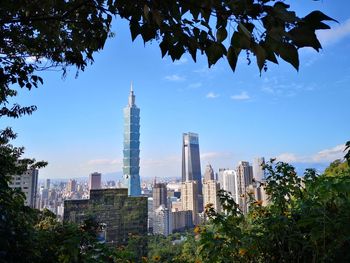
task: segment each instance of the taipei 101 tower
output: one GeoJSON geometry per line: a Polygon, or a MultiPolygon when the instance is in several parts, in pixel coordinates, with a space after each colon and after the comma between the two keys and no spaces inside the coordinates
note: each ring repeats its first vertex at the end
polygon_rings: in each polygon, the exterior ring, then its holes
{"type": "Polygon", "coordinates": [[[135,101],[135,97],[132,84],[131,85],[130,92],[128,101],[128,105],[124,109],[124,135],[123,166],[123,170],[125,186],[128,188],[128,192],[129,196],[140,196],[141,194],[140,180],[139,169],[140,169],[139,165],[140,157],[139,159],[140,151],[139,147],[140,143],[139,139],[140,137],[140,109],[136,106],[135,101]]]}

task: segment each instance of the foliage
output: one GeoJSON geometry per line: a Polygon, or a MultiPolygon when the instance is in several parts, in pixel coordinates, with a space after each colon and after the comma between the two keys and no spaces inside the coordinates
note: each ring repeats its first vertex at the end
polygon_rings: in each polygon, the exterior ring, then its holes
{"type": "Polygon", "coordinates": [[[337,176],[317,175],[315,171],[310,169],[305,172],[304,178],[297,177],[294,168],[288,164],[279,162],[275,164],[273,162],[265,166],[268,175],[266,185],[266,190],[270,198],[270,204],[264,208],[260,202],[251,202],[248,215],[244,216],[230,195],[226,193],[220,193],[220,198],[223,203],[224,214],[218,214],[210,207],[206,212],[210,219],[210,224],[202,228],[200,232],[199,249],[200,261],[205,262],[349,262],[350,258],[349,250],[350,246],[350,228],[346,222],[350,217],[350,171],[337,176]]]}
{"type": "Polygon", "coordinates": [[[149,236],[148,241],[148,253],[147,262],[157,262],[170,263],[170,262],[177,263],[186,262],[190,263],[195,261],[193,255],[195,254],[196,246],[195,246],[193,233],[184,233],[182,234],[178,233],[165,237],[161,235],[153,235],[149,236]]]}
{"type": "Polygon", "coordinates": [[[344,174],[349,174],[350,171],[349,164],[348,162],[337,159],[330,164],[328,168],[326,168],[324,174],[328,176],[338,176],[344,174]]]}
{"type": "Polygon", "coordinates": [[[84,70],[87,65],[93,62],[93,54],[102,49],[108,36],[112,36],[111,29],[112,18],[117,16],[129,22],[132,41],[140,35],[145,42],[157,40],[163,56],[168,55],[174,60],[178,60],[187,51],[196,62],[197,52],[207,56],[209,68],[221,58],[225,58],[234,72],[240,52],[245,52],[249,64],[253,55],[260,71],[267,69],[267,61],[278,63],[278,56],[298,70],[299,66],[298,48],[311,47],[318,51],[322,47],[316,36],[315,30],[331,28],[324,21],[335,20],[319,11],[314,11],[304,17],[299,17],[284,1],[264,0],[207,1],[191,0],[161,0],[49,0],[45,1],[11,0],[2,0],[0,12],[0,90],[0,116],[19,117],[24,114],[30,114],[36,110],[36,106],[22,107],[17,104],[10,105],[10,98],[16,96],[18,92],[16,87],[31,89],[43,83],[43,79],[39,76],[39,72],[48,69],[63,70],[64,76],[68,66],[75,66],[78,70],[84,70]]]}

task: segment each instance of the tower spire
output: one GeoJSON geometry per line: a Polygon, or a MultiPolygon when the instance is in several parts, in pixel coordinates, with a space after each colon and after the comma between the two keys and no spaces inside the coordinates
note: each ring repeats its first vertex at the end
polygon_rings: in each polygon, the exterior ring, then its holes
{"type": "Polygon", "coordinates": [[[131,106],[135,105],[135,97],[133,89],[133,81],[131,81],[130,91],[129,98],[129,107],[133,107],[131,106]]]}

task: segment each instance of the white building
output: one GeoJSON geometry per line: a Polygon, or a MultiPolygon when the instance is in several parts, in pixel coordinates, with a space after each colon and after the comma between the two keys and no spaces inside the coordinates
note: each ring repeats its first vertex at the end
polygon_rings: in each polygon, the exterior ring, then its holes
{"type": "Polygon", "coordinates": [[[172,233],[172,224],[173,226],[171,215],[172,214],[170,210],[163,205],[161,205],[154,211],[153,226],[153,233],[156,234],[160,234],[166,236],[167,236],[172,233]]]}
{"type": "Polygon", "coordinates": [[[260,182],[265,179],[264,171],[263,166],[265,163],[264,157],[259,157],[261,158],[255,158],[253,162],[253,176],[255,180],[260,182]]]}
{"type": "Polygon", "coordinates": [[[18,188],[24,193],[26,198],[25,201],[25,205],[35,208],[36,204],[37,193],[38,171],[37,169],[29,169],[21,175],[13,175],[10,184],[9,182],[9,187],[14,188],[12,189],[18,188]]]}

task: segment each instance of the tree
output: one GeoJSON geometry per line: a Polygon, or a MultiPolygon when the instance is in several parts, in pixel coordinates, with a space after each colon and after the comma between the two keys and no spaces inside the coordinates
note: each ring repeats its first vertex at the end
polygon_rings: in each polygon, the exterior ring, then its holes
{"type": "Polygon", "coordinates": [[[199,254],[201,262],[346,262],[350,261],[349,243],[350,229],[347,223],[350,213],[350,170],[337,176],[318,175],[313,169],[306,170],[303,178],[297,176],[294,167],[288,164],[280,162],[276,163],[272,162],[265,166],[267,174],[266,191],[270,198],[270,204],[264,208],[260,202],[252,200],[250,204],[249,212],[246,216],[240,212],[239,208],[230,195],[224,192],[220,193],[224,214],[219,214],[209,206],[206,212],[211,221],[208,225],[200,229],[199,248],[199,254]]]}
{"type": "Polygon", "coordinates": [[[249,63],[254,55],[260,71],[267,68],[267,61],[278,63],[277,56],[299,69],[298,48],[311,47],[318,51],[321,47],[314,31],[320,29],[330,29],[323,21],[334,20],[319,11],[315,11],[302,18],[297,16],[284,1],[264,0],[237,0],[233,1],[213,0],[176,0],[68,0],[29,1],[25,0],[3,0],[0,12],[0,102],[2,106],[0,116],[18,117],[24,114],[31,114],[36,108],[35,106],[23,107],[17,104],[10,105],[9,98],[16,96],[18,91],[15,84],[22,88],[30,89],[44,83],[38,72],[51,68],[62,70],[64,75],[68,66],[74,66],[83,71],[88,64],[93,62],[93,54],[102,49],[108,36],[112,36],[111,29],[112,18],[117,16],[129,21],[132,41],[140,35],[145,43],[157,40],[163,56],[168,55],[174,60],[180,59],[185,52],[189,53],[196,62],[197,52],[207,56],[209,68],[221,58],[225,57],[234,72],[240,53],[245,52],[249,63]]]}

